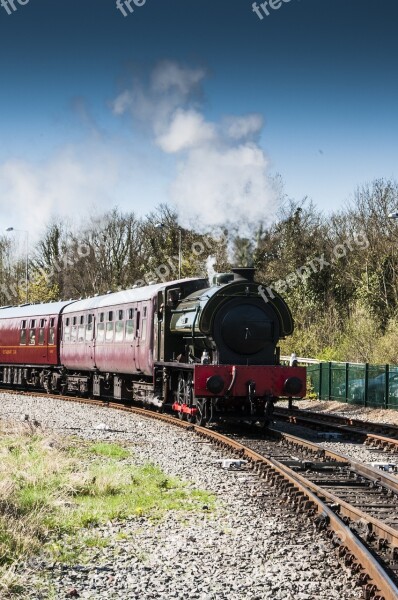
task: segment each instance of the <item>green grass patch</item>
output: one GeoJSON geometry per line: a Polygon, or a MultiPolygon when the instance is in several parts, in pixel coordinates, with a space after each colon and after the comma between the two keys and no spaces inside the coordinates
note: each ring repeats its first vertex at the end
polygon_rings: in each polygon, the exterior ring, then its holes
{"type": "Polygon", "coordinates": [[[82,549],[105,547],[108,542],[91,531],[88,537],[74,534],[80,529],[112,520],[145,515],[155,519],[161,518],[168,510],[195,511],[214,506],[214,498],[207,492],[192,489],[188,484],[167,475],[159,468],[152,464],[137,466],[130,448],[110,443],[90,443],[72,438],[54,438],[37,434],[22,426],[10,430],[0,424],[0,596],[16,595],[20,585],[10,575],[10,568],[24,557],[43,550],[52,556],[54,560],[71,563],[79,559],[82,549]],[[62,542],[58,543],[61,534],[77,541],[65,547],[62,542]]]}
{"type": "Polygon", "coordinates": [[[97,456],[104,456],[109,458],[120,459],[128,458],[130,456],[130,452],[126,449],[116,444],[100,442],[91,444],[89,448],[91,453],[97,456]]]}

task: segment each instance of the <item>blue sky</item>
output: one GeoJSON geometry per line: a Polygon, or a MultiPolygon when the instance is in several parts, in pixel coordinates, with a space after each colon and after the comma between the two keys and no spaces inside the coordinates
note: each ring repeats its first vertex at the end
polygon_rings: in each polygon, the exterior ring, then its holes
{"type": "Polygon", "coordinates": [[[161,202],[175,203],[184,222],[200,222],[200,227],[239,222],[242,211],[251,221],[275,214],[277,202],[266,177],[279,173],[289,196],[299,200],[307,195],[325,212],[341,207],[358,186],[377,177],[397,178],[398,134],[398,37],[396,33],[398,10],[397,0],[289,0],[260,20],[252,10],[252,0],[148,0],[126,17],[116,7],[116,0],[30,0],[23,6],[14,0],[17,10],[0,8],[0,229],[14,225],[37,234],[51,215],[70,217],[75,221],[115,205],[144,214],[161,202]]]}

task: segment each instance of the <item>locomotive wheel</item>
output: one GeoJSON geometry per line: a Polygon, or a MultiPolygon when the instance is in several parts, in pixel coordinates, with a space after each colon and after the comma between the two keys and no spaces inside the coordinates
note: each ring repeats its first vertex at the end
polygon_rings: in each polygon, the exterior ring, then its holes
{"type": "MultiPolygon", "coordinates": [[[[185,403],[188,407],[192,408],[193,406],[193,386],[192,373],[188,373],[187,375],[185,389],[185,403]]],[[[192,422],[196,419],[195,418],[194,416],[190,414],[186,414],[186,419],[188,422],[192,422]]]]}
{"type": "MultiPolygon", "coordinates": [[[[192,387],[193,389],[192,374],[190,373],[186,374],[182,372],[178,376],[177,395],[177,399],[178,403],[187,405],[189,407],[193,407],[193,398],[192,387]]],[[[192,422],[195,419],[189,414],[181,412],[178,412],[178,417],[182,420],[186,419],[188,422],[192,422]]]]}
{"type": "MultiPolygon", "coordinates": [[[[185,403],[185,390],[186,386],[185,382],[184,375],[183,373],[179,373],[178,379],[177,390],[177,401],[180,405],[181,404],[185,403]]],[[[181,411],[179,411],[178,414],[179,419],[182,420],[184,419],[184,413],[181,411]]]]}
{"type": "Polygon", "coordinates": [[[195,415],[196,424],[200,426],[205,426],[207,422],[208,418],[207,411],[207,403],[206,399],[201,400],[197,398],[197,405],[196,403],[197,410],[196,417],[195,415]]]}

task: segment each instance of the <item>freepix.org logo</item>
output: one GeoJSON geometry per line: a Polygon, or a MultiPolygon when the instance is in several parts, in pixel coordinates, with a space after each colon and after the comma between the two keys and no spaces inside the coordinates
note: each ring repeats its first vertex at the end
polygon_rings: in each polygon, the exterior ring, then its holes
{"type": "Polygon", "coordinates": [[[274,10],[278,10],[284,3],[288,3],[292,0],[267,0],[259,4],[257,2],[253,2],[252,7],[253,12],[257,15],[260,20],[264,19],[264,15],[268,16],[271,14],[269,9],[274,10]]]}
{"type": "Polygon", "coordinates": [[[22,6],[28,4],[29,0],[0,0],[0,3],[7,13],[9,15],[13,14],[17,9],[16,3],[17,3],[22,6]]]}
{"type": "Polygon", "coordinates": [[[116,0],[116,7],[122,14],[125,17],[134,12],[134,8],[130,5],[134,3],[135,7],[142,7],[146,2],[146,0],[116,0]]]}

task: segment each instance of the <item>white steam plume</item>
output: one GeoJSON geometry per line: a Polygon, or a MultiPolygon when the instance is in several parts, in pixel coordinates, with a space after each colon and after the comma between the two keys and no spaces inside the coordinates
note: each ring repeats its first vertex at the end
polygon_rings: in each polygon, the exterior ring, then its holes
{"type": "Polygon", "coordinates": [[[209,122],[201,110],[198,100],[206,73],[203,69],[192,69],[167,61],[159,64],[154,70],[147,85],[137,83],[129,90],[125,90],[113,101],[113,111],[117,115],[129,112],[136,118],[150,125],[155,144],[164,152],[177,158],[177,174],[170,188],[171,199],[177,208],[182,225],[204,230],[215,227],[238,228],[241,235],[257,224],[268,220],[274,215],[276,207],[276,196],[267,176],[268,160],[259,143],[259,138],[263,128],[263,117],[257,113],[240,116],[226,116],[219,122],[209,122]]]}
{"type": "Polygon", "coordinates": [[[211,284],[213,276],[217,273],[216,272],[214,267],[217,261],[216,257],[209,255],[206,260],[206,269],[208,278],[211,284]]]}

